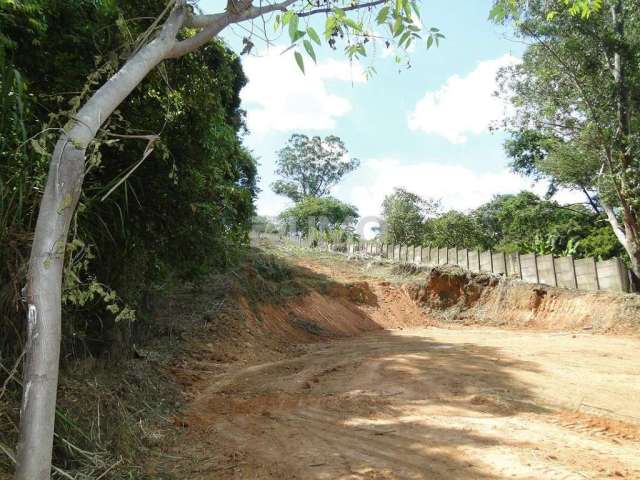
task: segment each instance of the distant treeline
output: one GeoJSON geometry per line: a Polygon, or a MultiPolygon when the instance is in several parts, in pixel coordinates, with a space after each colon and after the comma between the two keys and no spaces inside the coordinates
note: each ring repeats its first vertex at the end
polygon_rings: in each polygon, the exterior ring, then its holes
{"type": "Polygon", "coordinates": [[[381,234],[384,243],[474,249],[524,253],[551,254],[560,256],[593,257],[603,260],[617,256],[624,256],[625,253],[604,216],[581,204],[573,205],[561,205],[554,201],[541,199],[533,193],[524,191],[515,195],[499,195],[476,209],[466,212],[453,210],[442,212],[438,202],[423,199],[402,189],[398,189],[385,199],[383,211],[384,224],[381,234]]]}

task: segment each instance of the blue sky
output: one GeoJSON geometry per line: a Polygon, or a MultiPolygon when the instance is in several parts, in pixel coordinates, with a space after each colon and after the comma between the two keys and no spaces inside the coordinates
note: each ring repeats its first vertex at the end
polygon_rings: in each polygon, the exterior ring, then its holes
{"type": "MultiPolygon", "coordinates": [[[[411,55],[412,68],[398,72],[398,67],[381,45],[373,59],[367,59],[364,68],[372,62],[378,73],[365,82],[362,65],[349,63],[341,53],[325,48],[319,50],[317,67],[306,57],[307,75],[302,75],[295,64],[292,51],[281,54],[288,43],[284,34],[270,48],[256,38],[254,55],[241,57],[249,82],[241,94],[251,132],[244,141],[259,159],[262,192],[256,205],[260,214],[275,215],[288,205],[287,200],[274,194],[269,186],[274,179],[276,152],[293,132],[324,136],[334,133],[343,139],[351,155],[361,160],[362,166],[343,180],[333,193],[336,197],[356,205],[362,215],[378,215],[383,197],[395,187],[404,187],[424,196],[441,199],[446,208],[471,209],[500,193],[513,193],[527,188],[543,193],[544,187],[510,173],[502,147],[504,135],[488,132],[488,122],[502,118],[505,106],[493,97],[496,69],[518,61],[525,47],[513,39],[507,30],[487,21],[491,0],[435,0],[422,3],[422,21],[426,27],[438,27],[447,37],[438,47],[427,50],[424,44],[417,45],[411,55]]],[[[221,35],[233,49],[239,49],[244,30],[237,26],[221,35]]],[[[203,0],[198,5],[208,14],[224,9],[224,3],[216,0],[203,0]]],[[[567,201],[573,195],[564,192],[567,201]]]]}

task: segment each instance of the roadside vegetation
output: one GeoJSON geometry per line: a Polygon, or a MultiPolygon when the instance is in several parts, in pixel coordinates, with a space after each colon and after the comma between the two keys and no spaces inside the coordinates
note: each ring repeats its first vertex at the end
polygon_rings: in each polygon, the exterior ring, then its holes
{"type": "MultiPolygon", "coordinates": [[[[289,265],[278,252],[259,252],[248,248],[257,187],[257,162],[241,142],[246,130],[239,94],[247,81],[238,56],[251,51],[259,33],[243,37],[243,52],[234,52],[216,36],[226,27],[264,17],[289,36],[292,59],[304,73],[303,53],[316,62],[315,45],[339,46],[349,61],[363,59],[379,39],[395,52],[395,62],[407,68],[414,42],[423,41],[429,49],[444,37],[437,28],[423,28],[417,0],[312,3],[293,0],[256,5],[232,1],[217,15],[203,15],[194,1],[0,0],[0,373],[0,477],[17,468],[17,480],[45,480],[53,470],[54,478],[150,478],[139,463],[175,426],[171,415],[181,404],[179,389],[168,375],[182,340],[203,331],[238,291],[255,307],[258,303],[281,302],[329,285],[327,278],[289,265]],[[302,17],[322,17],[325,27],[322,38],[302,17]]],[[[508,123],[512,136],[507,146],[515,170],[561,186],[580,187],[590,206],[563,206],[525,193],[497,198],[472,212],[441,212],[438,203],[399,189],[385,201],[386,241],[609,257],[625,251],[637,274],[640,255],[637,219],[637,71],[638,16],[633,1],[613,1],[610,10],[590,1],[525,2],[499,1],[493,15],[496,21],[516,23],[521,36],[541,43],[529,50],[519,71],[504,72],[516,105],[531,121],[508,123]],[[540,86],[558,81],[559,91],[539,95],[540,86]],[[548,127],[551,118],[563,124],[558,132],[548,127]],[[583,84],[590,75],[599,83],[583,84]]],[[[321,138],[295,134],[280,152],[275,191],[294,203],[280,218],[294,233],[341,242],[354,238],[358,209],[330,196],[332,187],[360,165],[337,136],[321,138]]],[[[270,230],[273,226],[267,219],[259,219],[270,230]]],[[[370,64],[365,76],[376,73],[370,64]]]]}
{"type": "Polygon", "coordinates": [[[384,224],[380,237],[387,243],[415,245],[431,245],[435,247],[451,247],[486,250],[492,249],[497,251],[562,255],[585,257],[591,256],[603,260],[616,256],[625,257],[624,249],[615,236],[604,215],[596,212],[584,205],[561,205],[555,201],[542,199],[530,192],[524,192],[514,195],[500,195],[472,211],[464,212],[454,210],[442,211],[437,201],[421,198],[417,195],[403,190],[398,190],[385,198],[383,214],[384,224]]]}
{"type": "MultiPolygon", "coordinates": [[[[127,453],[133,441],[114,438],[138,420],[130,417],[133,397],[149,383],[159,384],[143,378],[152,373],[142,369],[134,387],[128,376],[119,383],[127,388],[119,394],[115,380],[99,368],[106,363],[123,373],[134,353],[134,346],[161,328],[154,323],[159,299],[178,286],[233,267],[247,244],[256,190],[256,162],[240,143],[245,125],[238,92],[246,82],[238,57],[219,42],[213,42],[184,60],[167,64],[150,75],[112,117],[89,152],[85,187],[73,220],[66,256],[63,295],[62,369],[63,382],[57,419],[54,463],[61,468],[75,468],[89,460],[83,452],[127,453]],[[72,404],[75,395],[91,402],[86,421],[79,421],[83,411],[72,404]],[[95,405],[101,405],[102,411],[96,416],[95,405]]],[[[34,226],[50,158],[46,148],[76,106],[117,67],[119,60],[137,48],[134,41],[147,25],[136,19],[164,8],[165,1],[131,2],[53,1],[44,0],[4,6],[0,20],[0,323],[0,386],[0,438],[14,451],[17,435],[26,311],[22,298],[34,226]]],[[[9,472],[14,467],[6,454],[0,451],[0,465],[9,472]]]]}

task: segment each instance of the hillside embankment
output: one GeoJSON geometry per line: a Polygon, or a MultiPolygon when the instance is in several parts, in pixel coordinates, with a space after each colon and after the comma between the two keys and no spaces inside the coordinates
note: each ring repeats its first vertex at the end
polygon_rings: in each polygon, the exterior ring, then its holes
{"type": "Polygon", "coordinates": [[[274,260],[242,274],[243,284],[230,293],[228,307],[209,317],[201,334],[190,339],[188,353],[171,370],[184,391],[184,407],[174,416],[173,442],[165,442],[160,451],[150,452],[144,470],[151,478],[228,479],[571,479],[640,478],[640,404],[639,342],[635,319],[618,318],[604,307],[619,301],[618,312],[635,312],[635,298],[549,290],[542,294],[539,286],[513,285],[492,277],[470,276],[458,271],[420,270],[288,249],[282,252],[293,267],[284,273],[274,260]],[[631,334],[606,336],[598,332],[631,334]]]}
{"type": "Polygon", "coordinates": [[[417,280],[402,286],[408,296],[425,308],[432,317],[445,321],[466,324],[476,324],[515,328],[530,328],[564,330],[590,330],[601,333],[640,333],[640,296],[636,294],[625,294],[578,291],[525,283],[484,274],[465,272],[456,267],[429,269],[417,280]]]}
{"type": "Polygon", "coordinates": [[[269,245],[249,253],[238,269],[174,291],[155,307],[155,334],[125,364],[76,367],[77,374],[63,372],[60,403],[69,418],[87,419],[80,425],[106,453],[89,462],[64,465],[68,472],[88,472],[85,478],[154,480],[299,479],[426,479],[640,479],[640,346],[637,297],[612,294],[566,291],[449,269],[427,269],[269,245]]]}

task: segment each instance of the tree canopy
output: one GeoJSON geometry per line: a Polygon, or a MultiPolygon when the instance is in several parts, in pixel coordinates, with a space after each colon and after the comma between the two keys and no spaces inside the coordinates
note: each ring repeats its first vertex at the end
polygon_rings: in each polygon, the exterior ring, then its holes
{"type": "Polygon", "coordinates": [[[306,235],[313,231],[322,231],[341,230],[351,233],[359,215],[357,208],[332,197],[306,197],[290,208],[281,213],[280,217],[282,222],[289,226],[291,231],[301,232],[306,235]]]}
{"type": "Polygon", "coordinates": [[[382,235],[385,243],[417,245],[422,243],[424,232],[424,223],[427,217],[438,212],[439,208],[439,202],[431,199],[425,199],[403,188],[396,188],[393,193],[386,196],[382,205],[382,214],[383,218],[382,235]]]}
{"type": "Polygon", "coordinates": [[[554,201],[541,199],[533,193],[524,191],[516,195],[497,195],[490,201],[467,213],[453,211],[428,221],[425,241],[436,246],[456,246],[483,250],[493,249],[498,251],[562,255],[574,255],[578,257],[592,256],[603,260],[622,254],[623,250],[615,238],[605,219],[591,210],[581,205],[563,206],[554,201]]]}
{"type": "Polygon", "coordinates": [[[275,173],[283,178],[273,183],[272,187],[275,193],[286,196],[297,203],[307,197],[319,197],[328,195],[330,191],[345,175],[354,170],[361,164],[357,158],[349,158],[347,149],[339,137],[331,135],[322,139],[318,136],[310,137],[300,134],[294,134],[289,139],[286,146],[278,152],[277,169],[275,173]]]}
{"type": "Polygon", "coordinates": [[[628,0],[566,2],[562,0],[550,2],[538,0],[527,2],[512,2],[501,18],[511,21],[519,35],[531,43],[525,52],[522,63],[502,72],[503,94],[513,102],[515,113],[505,124],[511,136],[506,145],[507,153],[512,157],[514,170],[551,181],[552,188],[563,186],[582,190],[594,211],[604,211],[614,233],[626,251],[636,275],[640,273],[640,231],[639,227],[640,189],[640,145],[636,139],[640,116],[637,95],[640,90],[640,15],[636,1],[628,0]]]}

